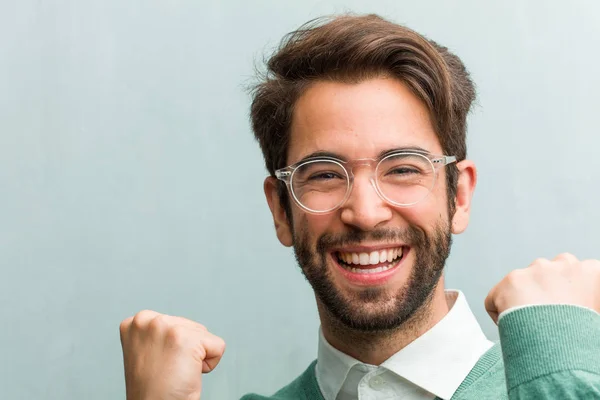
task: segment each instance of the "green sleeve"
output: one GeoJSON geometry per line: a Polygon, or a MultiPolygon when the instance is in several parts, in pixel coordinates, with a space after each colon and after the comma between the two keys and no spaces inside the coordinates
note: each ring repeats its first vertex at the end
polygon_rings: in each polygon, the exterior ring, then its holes
{"type": "Polygon", "coordinates": [[[508,394],[510,400],[534,399],[559,400],[600,399],[600,314],[582,307],[567,305],[536,305],[515,310],[503,315],[499,322],[500,341],[502,350],[508,394]]]}

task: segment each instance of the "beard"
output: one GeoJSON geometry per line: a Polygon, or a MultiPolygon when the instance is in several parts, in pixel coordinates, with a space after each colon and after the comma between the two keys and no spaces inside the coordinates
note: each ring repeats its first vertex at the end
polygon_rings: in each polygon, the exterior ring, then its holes
{"type": "Polygon", "coordinates": [[[451,233],[448,224],[440,222],[430,234],[412,225],[403,230],[385,229],[367,232],[359,230],[354,230],[341,234],[324,234],[318,238],[315,249],[311,249],[309,234],[303,229],[298,235],[294,231],[294,250],[296,259],[305,277],[312,287],[317,297],[331,315],[346,327],[359,332],[376,332],[397,329],[407,322],[417,318],[417,311],[431,300],[432,294],[438,283],[451,248],[451,233]],[[382,287],[372,287],[357,289],[346,294],[333,282],[332,271],[328,268],[327,257],[331,248],[357,244],[366,240],[388,242],[400,241],[410,246],[410,251],[414,253],[414,265],[407,282],[394,292],[382,287]]]}

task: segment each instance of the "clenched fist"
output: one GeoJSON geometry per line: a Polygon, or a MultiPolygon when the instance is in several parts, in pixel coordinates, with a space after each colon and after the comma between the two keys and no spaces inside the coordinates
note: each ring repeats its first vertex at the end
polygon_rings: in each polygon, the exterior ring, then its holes
{"type": "Polygon", "coordinates": [[[225,350],[225,344],[222,339],[210,333],[204,326],[184,318],[165,315],[150,311],[143,311],[121,322],[120,328],[121,340],[123,350],[126,385],[127,400],[196,400],[200,398],[202,373],[210,372],[217,366],[225,350]]]}
{"type": "Polygon", "coordinates": [[[527,268],[512,271],[490,291],[485,301],[485,307],[492,319],[497,322],[499,314],[513,307],[538,304],[569,304],[587,307],[600,313],[600,262],[596,260],[579,261],[575,256],[566,253],[558,256],[552,261],[545,259],[538,259],[527,268]]]}

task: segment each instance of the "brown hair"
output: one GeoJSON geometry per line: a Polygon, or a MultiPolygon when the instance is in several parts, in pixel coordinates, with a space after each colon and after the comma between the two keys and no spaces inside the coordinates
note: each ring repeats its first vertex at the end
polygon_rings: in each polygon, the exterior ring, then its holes
{"type": "MultiPolygon", "coordinates": [[[[446,155],[455,155],[459,161],[466,157],[466,117],[475,98],[475,88],[461,60],[445,48],[406,27],[392,23],[376,15],[355,16],[345,15],[311,21],[284,37],[279,47],[268,61],[266,75],[252,90],[251,120],[253,131],[260,145],[268,171],[273,176],[276,169],[286,166],[290,129],[295,102],[312,82],[322,80],[349,82],[358,82],[376,76],[388,76],[401,80],[422,100],[428,109],[442,148],[446,155]]],[[[448,197],[451,216],[454,210],[458,170],[454,164],[447,168],[448,197]]],[[[280,181],[280,196],[289,218],[289,200],[284,186],[280,181]]]]}

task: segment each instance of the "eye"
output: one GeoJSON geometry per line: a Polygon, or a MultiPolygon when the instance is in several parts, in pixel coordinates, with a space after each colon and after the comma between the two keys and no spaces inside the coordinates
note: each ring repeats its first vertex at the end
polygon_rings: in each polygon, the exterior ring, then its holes
{"type": "Polygon", "coordinates": [[[388,172],[388,175],[401,175],[420,174],[421,172],[422,171],[418,169],[413,167],[407,166],[400,166],[393,169],[388,172]]]}
{"type": "Polygon", "coordinates": [[[338,173],[334,172],[323,171],[323,172],[314,173],[314,174],[309,177],[310,182],[311,181],[325,181],[337,179],[342,179],[342,178],[338,173]]]}

